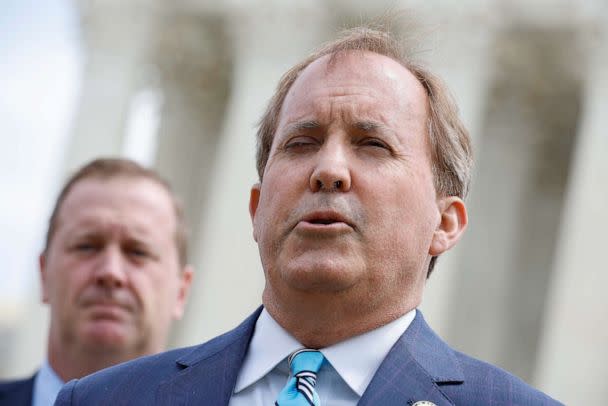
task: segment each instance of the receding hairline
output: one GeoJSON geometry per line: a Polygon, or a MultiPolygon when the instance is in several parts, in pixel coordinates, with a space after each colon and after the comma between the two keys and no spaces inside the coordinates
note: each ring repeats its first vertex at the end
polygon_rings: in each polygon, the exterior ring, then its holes
{"type": "Polygon", "coordinates": [[[406,50],[400,44],[390,31],[378,30],[370,26],[364,26],[345,30],[339,39],[324,44],[306,58],[292,67],[282,76],[269,104],[260,120],[257,135],[257,141],[256,164],[259,180],[262,181],[270,150],[273,143],[285,103],[295,84],[306,69],[323,58],[329,58],[328,66],[336,65],[342,54],[363,54],[378,55],[389,59],[404,68],[416,81],[421,88],[426,97],[426,105],[427,113],[430,117],[431,111],[432,86],[428,82],[435,76],[412,58],[406,55],[406,50]]]}
{"type": "Polygon", "coordinates": [[[135,183],[140,184],[145,183],[154,186],[157,190],[162,192],[177,224],[178,216],[176,204],[174,201],[171,191],[164,183],[156,179],[140,175],[126,173],[128,174],[118,174],[110,176],[99,174],[95,174],[87,176],[78,180],[74,183],[61,203],[59,207],[59,215],[63,211],[63,207],[77,189],[82,189],[82,185],[95,183],[102,184],[107,184],[120,182],[124,182],[133,184],[135,183]]]}
{"type": "Polygon", "coordinates": [[[179,202],[174,196],[170,187],[162,178],[156,178],[142,174],[134,173],[116,173],[112,174],[102,173],[90,173],[85,176],[73,182],[59,203],[52,227],[52,233],[49,237],[45,248],[42,254],[46,254],[55,235],[57,233],[63,222],[66,203],[69,203],[75,192],[82,187],[83,184],[92,183],[108,183],[124,181],[130,182],[145,183],[152,185],[156,185],[159,191],[162,191],[165,196],[171,215],[173,223],[172,237],[176,242],[175,244],[180,265],[185,265],[184,258],[181,257],[179,242],[177,241],[180,227],[180,221],[182,221],[182,209],[179,202]]]}
{"type": "MultiPolygon", "coordinates": [[[[338,69],[343,68],[345,65],[341,63],[344,58],[366,58],[371,66],[388,63],[388,69],[382,68],[382,72],[396,82],[403,83],[407,86],[411,85],[415,86],[415,90],[418,94],[413,97],[421,97],[420,101],[423,105],[425,125],[425,140],[428,147],[429,157],[431,153],[431,144],[429,134],[430,110],[430,95],[428,90],[420,79],[412,70],[409,65],[392,56],[365,49],[343,49],[335,52],[321,55],[317,58],[311,61],[300,70],[286,92],[279,109],[275,131],[270,147],[274,144],[276,138],[277,132],[281,126],[285,111],[285,107],[293,96],[294,91],[298,90],[298,83],[303,79],[311,79],[306,75],[315,75],[319,73],[310,73],[310,69],[323,69],[322,75],[327,75],[338,69]],[[396,74],[391,76],[389,69],[396,74]],[[325,66],[319,67],[319,64],[324,64],[325,66]]],[[[297,127],[298,126],[306,125],[311,120],[303,120],[291,124],[297,127]]],[[[407,92],[412,92],[413,88],[409,87],[407,92]]],[[[321,77],[313,78],[318,81],[321,77]]]]}
{"type": "Polygon", "coordinates": [[[55,228],[59,226],[65,210],[66,204],[70,202],[77,190],[82,189],[83,185],[92,183],[107,184],[116,182],[145,183],[156,186],[158,190],[163,192],[173,217],[174,224],[176,231],[178,224],[178,212],[170,190],[161,182],[152,178],[135,174],[122,173],[112,175],[96,174],[92,174],[82,178],[73,183],[69,190],[60,203],[57,212],[55,228]]]}
{"type": "MultiPolygon", "coordinates": [[[[413,84],[415,82],[419,90],[428,98],[428,92],[423,83],[413,70],[414,65],[403,62],[392,56],[365,49],[346,49],[322,55],[312,61],[306,65],[298,72],[296,77],[287,92],[281,106],[282,107],[297,83],[307,71],[321,63],[325,63],[325,72],[328,74],[335,70],[345,66],[339,63],[345,58],[354,57],[368,59],[380,59],[373,62],[373,66],[378,66],[378,62],[388,64],[388,68],[395,68],[396,74],[402,74],[397,71],[405,72],[405,76],[410,78],[413,84]]],[[[400,80],[404,77],[394,79],[400,80]]]]}

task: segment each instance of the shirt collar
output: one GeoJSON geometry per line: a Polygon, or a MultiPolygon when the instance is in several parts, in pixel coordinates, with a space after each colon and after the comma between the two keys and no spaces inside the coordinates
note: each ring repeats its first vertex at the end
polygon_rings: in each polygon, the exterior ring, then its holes
{"type": "Polygon", "coordinates": [[[34,383],[32,403],[33,406],[46,405],[54,404],[56,398],[64,383],[52,368],[46,359],[45,359],[40,369],[36,375],[34,383]]]}
{"type": "Polygon", "coordinates": [[[302,348],[302,345],[276,322],[264,308],[257,321],[252,338],[235,386],[235,393],[239,392],[257,381],[267,374],[273,369],[290,354],[296,350],[302,348]]]}
{"type": "Polygon", "coordinates": [[[409,326],[416,314],[416,310],[414,309],[397,319],[383,326],[360,335],[348,339],[321,350],[326,358],[350,387],[361,397],[390,350],[409,326]]]}
{"type": "MultiPolygon", "coordinates": [[[[416,314],[415,309],[397,319],[376,329],[340,342],[320,350],[329,362],[354,392],[362,396],[377,370],[393,346],[409,326],[416,314]],[[351,355],[357,353],[357,358],[351,355]]],[[[235,387],[235,393],[240,392],[266,375],[294,351],[303,347],[300,343],[277,323],[264,308],[257,321],[252,339],[235,387]]]]}

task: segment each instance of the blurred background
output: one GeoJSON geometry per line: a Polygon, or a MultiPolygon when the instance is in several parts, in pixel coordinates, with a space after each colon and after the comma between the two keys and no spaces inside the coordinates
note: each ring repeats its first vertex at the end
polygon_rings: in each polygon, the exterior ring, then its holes
{"type": "Polygon", "coordinates": [[[551,0],[371,1],[175,0],[3,0],[0,9],[0,181],[0,378],[25,376],[34,372],[45,355],[48,313],[40,301],[37,260],[51,207],[65,177],[83,163],[97,156],[122,155],[156,168],[172,183],[184,202],[192,233],[190,259],[197,269],[187,314],[175,329],[171,346],[193,345],[232,328],[259,305],[263,276],[248,216],[249,187],[256,181],[254,160],[255,126],[282,72],[341,30],[398,9],[405,18],[392,28],[406,37],[414,56],[447,80],[474,139],[477,161],[469,205],[471,226],[460,246],[441,258],[428,284],[422,309],[429,323],[455,348],[505,368],[567,404],[606,404],[608,365],[608,267],[602,255],[608,243],[608,5],[605,0],[551,0]]]}

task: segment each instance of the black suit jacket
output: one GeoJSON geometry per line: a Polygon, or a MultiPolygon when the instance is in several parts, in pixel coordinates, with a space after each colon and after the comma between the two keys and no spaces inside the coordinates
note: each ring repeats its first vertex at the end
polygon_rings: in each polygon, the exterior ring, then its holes
{"type": "Polygon", "coordinates": [[[12,381],[4,381],[0,382],[0,406],[30,406],[32,403],[34,378],[35,380],[35,375],[27,379],[12,381]]]}

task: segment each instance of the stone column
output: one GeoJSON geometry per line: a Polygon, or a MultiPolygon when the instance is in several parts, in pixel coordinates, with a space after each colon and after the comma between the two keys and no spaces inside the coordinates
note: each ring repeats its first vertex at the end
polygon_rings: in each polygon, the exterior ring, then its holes
{"type": "Polygon", "coordinates": [[[586,75],[585,102],[561,227],[554,265],[554,276],[552,280],[535,376],[535,384],[566,404],[604,404],[608,398],[608,387],[605,382],[608,371],[608,326],[605,321],[608,310],[608,297],[604,291],[608,285],[608,269],[604,255],[606,250],[608,222],[608,161],[606,157],[608,150],[608,115],[606,109],[608,94],[608,34],[606,27],[607,18],[595,28],[602,28],[604,32],[592,34],[594,46],[589,49],[593,61],[586,75]]]}
{"type": "Polygon", "coordinates": [[[132,95],[143,85],[149,81],[150,72],[145,63],[150,49],[150,38],[155,30],[158,16],[158,5],[156,1],[134,0],[129,2],[113,1],[76,1],[81,17],[85,58],[85,66],[79,104],[75,117],[71,142],[67,150],[65,161],[65,170],[70,171],[87,161],[99,156],[118,155],[122,153],[126,118],[132,95]]]}
{"type": "Polygon", "coordinates": [[[189,247],[190,261],[195,260],[200,231],[205,228],[201,218],[211,193],[209,186],[214,167],[218,143],[221,137],[228,99],[232,74],[232,59],[231,44],[224,15],[196,13],[188,8],[167,10],[155,35],[156,48],[151,58],[159,73],[159,86],[163,95],[162,118],[159,131],[155,166],[163,176],[169,180],[174,190],[183,203],[187,221],[190,226],[189,247]]]}
{"type": "Polygon", "coordinates": [[[505,26],[493,43],[496,72],[488,89],[489,95],[484,120],[484,137],[478,150],[477,176],[470,204],[471,221],[468,235],[463,242],[462,271],[453,284],[451,295],[451,323],[447,338],[457,347],[480,358],[497,364],[526,380],[531,380],[544,306],[547,282],[550,278],[552,258],[555,252],[555,242],[570,160],[570,146],[574,139],[581,102],[581,84],[576,70],[568,69],[572,57],[579,54],[577,37],[572,29],[556,27],[519,26],[515,24],[505,26]]]}

